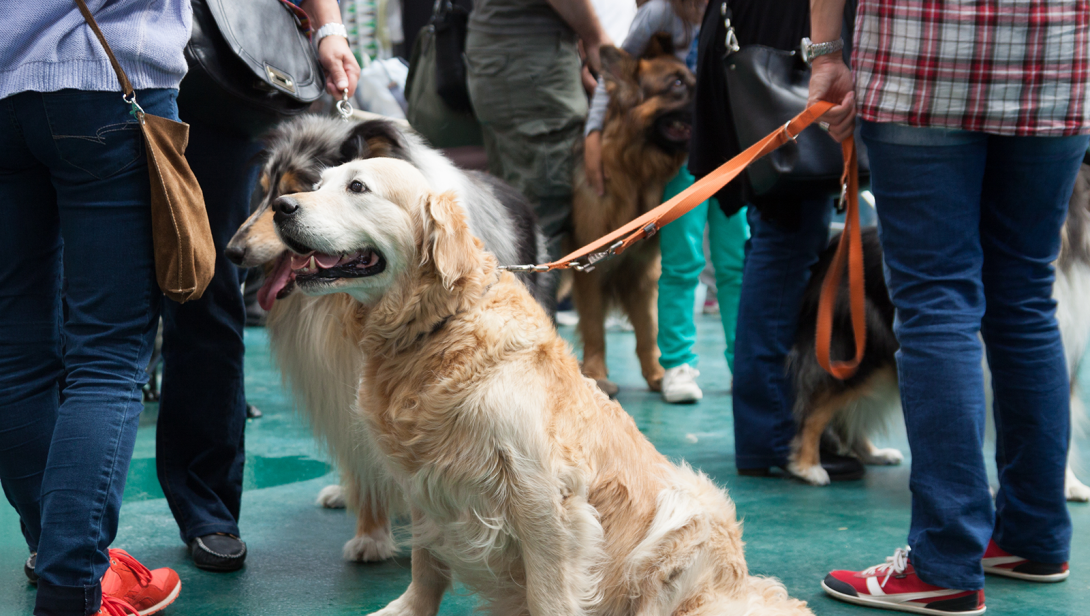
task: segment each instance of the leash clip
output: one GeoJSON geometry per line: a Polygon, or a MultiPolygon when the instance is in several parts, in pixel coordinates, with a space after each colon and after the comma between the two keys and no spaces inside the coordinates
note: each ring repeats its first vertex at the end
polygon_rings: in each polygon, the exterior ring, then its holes
{"type": "Polygon", "coordinates": [[[501,265],[496,268],[502,271],[519,272],[529,272],[542,273],[550,271],[547,265],[501,265]]]}
{"type": "Polygon", "coordinates": [[[837,204],[836,209],[837,213],[842,213],[846,211],[847,203],[847,193],[848,187],[846,183],[842,183],[842,188],[837,204]]]}
{"type": "Polygon", "coordinates": [[[336,102],[336,109],[342,120],[349,122],[353,111],[353,107],[349,101],[348,90],[346,87],[343,91],[342,99],[336,102]]]}

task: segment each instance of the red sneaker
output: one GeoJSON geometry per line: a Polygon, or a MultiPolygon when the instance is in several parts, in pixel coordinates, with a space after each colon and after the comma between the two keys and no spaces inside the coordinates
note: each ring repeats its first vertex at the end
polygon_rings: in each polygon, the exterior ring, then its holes
{"type": "Polygon", "coordinates": [[[991,574],[1028,581],[1041,582],[1058,582],[1067,579],[1070,573],[1068,563],[1054,564],[1036,563],[1011,554],[1003,550],[992,540],[989,544],[982,560],[984,571],[991,574]]]}
{"type": "MultiPolygon", "coordinates": [[[[173,602],[179,594],[181,586],[180,580],[176,572],[168,568],[162,568],[151,571],[122,549],[109,549],[111,565],[102,579],[102,593],[105,606],[107,596],[118,601],[112,602],[111,609],[123,609],[123,606],[113,605],[119,602],[134,608],[139,616],[148,616],[159,612],[173,602]]],[[[104,612],[113,616],[110,612],[104,612]]]]}
{"type": "Polygon", "coordinates": [[[909,561],[909,548],[898,548],[892,557],[886,558],[886,563],[874,566],[860,572],[838,570],[830,573],[821,584],[827,594],[839,600],[863,606],[923,614],[948,615],[975,615],[985,613],[984,590],[964,591],[933,586],[919,579],[909,561]]]}

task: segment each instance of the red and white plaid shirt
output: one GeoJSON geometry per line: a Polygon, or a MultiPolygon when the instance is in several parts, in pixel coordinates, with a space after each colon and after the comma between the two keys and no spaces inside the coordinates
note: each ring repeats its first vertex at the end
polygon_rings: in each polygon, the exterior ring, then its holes
{"type": "Polygon", "coordinates": [[[1090,133],[1090,0],[859,0],[853,51],[853,62],[859,115],[865,120],[1023,136],[1066,136],[1090,133]]]}

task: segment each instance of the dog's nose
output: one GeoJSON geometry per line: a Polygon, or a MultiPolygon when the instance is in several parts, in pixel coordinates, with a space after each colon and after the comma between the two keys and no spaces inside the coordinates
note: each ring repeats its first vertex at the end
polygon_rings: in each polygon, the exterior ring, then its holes
{"type": "Polygon", "coordinates": [[[293,198],[289,196],[281,196],[272,202],[272,208],[277,215],[284,216],[291,216],[295,214],[299,208],[298,202],[293,198]]]}
{"type": "Polygon", "coordinates": [[[225,248],[224,253],[225,257],[235,265],[242,265],[246,252],[246,246],[241,247],[230,244],[225,248]]]}

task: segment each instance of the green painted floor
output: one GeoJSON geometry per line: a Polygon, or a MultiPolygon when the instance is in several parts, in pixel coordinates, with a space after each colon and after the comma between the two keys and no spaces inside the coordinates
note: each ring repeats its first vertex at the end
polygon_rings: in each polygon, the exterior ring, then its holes
{"type": "MultiPolygon", "coordinates": [[[[377,565],[342,562],[341,545],[353,535],[354,521],[342,511],[322,510],[313,504],[319,488],[336,481],[336,476],[287,400],[271,364],[264,330],[248,329],[247,386],[249,400],[264,412],[264,418],[250,420],[247,430],[246,490],[241,524],[250,552],[246,568],[231,574],[204,573],[190,565],[154,473],[154,407],[145,413],[129,477],[116,546],[125,548],[150,566],[173,566],[183,578],[183,594],[164,616],[256,616],[369,613],[397,597],[410,581],[408,556],[377,565]]],[[[809,601],[818,616],[875,613],[826,599],[817,583],[830,568],[862,568],[880,562],[905,540],[909,519],[908,466],[870,469],[864,481],[817,488],[779,479],[739,478],[734,469],[731,406],[718,317],[697,317],[704,401],[694,406],[669,406],[644,389],[635,360],[633,334],[617,331],[609,334],[611,372],[622,387],[619,400],[655,445],[667,455],[688,460],[728,488],[745,520],[746,553],[751,572],[781,577],[792,595],[809,601]]],[[[1075,529],[1070,579],[1058,585],[1036,585],[989,578],[986,590],[989,614],[1080,615],[1090,614],[1090,505],[1071,505],[1075,529]]],[[[21,573],[26,553],[13,509],[0,503],[0,616],[30,615],[35,592],[21,573]]],[[[449,616],[473,613],[474,599],[463,594],[446,597],[440,614],[449,616]]],[[[897,447],[908,453],[902,425],[897,425],[878,444],[897,447]]],[[[1082,375],[1083,391],[1090,391],[1090,369],[1082,375]]],[[[561,331],[570,338],[572,327],[561,331]]]]}

